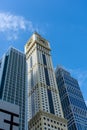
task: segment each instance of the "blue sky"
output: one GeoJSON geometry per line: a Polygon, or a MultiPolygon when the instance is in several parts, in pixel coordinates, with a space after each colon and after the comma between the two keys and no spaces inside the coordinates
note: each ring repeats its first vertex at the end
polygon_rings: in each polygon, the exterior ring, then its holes
{"type": "Polygon", "coordinates": [[[69,70],[74,77],[78,79],[80,86],[82,92],[84,97],[85,101],[87,101],[87,0],[14,0],[16,1],[8,0],[0,0],[0,57],[5,53],[9,46],[13,46],[23,51],[24,47],[24,45],[27,41],[34,31],[36,31],[39,33],[49,41],[51,46],[52,52],[51,51],[53,62],[54,68],[56,68],[57,64],[59,64],[63,66],[68,70],[69,70]]]}

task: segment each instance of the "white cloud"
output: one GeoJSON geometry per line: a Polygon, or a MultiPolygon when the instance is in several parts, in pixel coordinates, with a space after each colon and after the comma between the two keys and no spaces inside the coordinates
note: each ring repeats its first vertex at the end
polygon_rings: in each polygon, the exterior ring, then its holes
{"type": "Polygon", "coordinates": [[[0,13],[0,31],[3,32],[7,30],[12,30],[17,31],[19,29],[23,29],[24,30],[26,28],[25,23],[26,22],[23,17],[19,16],[16,16],[9,13],[0,13]]]}
{"type": "Polygon", "coordinates": [[[38,28],[36,26],[35,28],[32,22],[32,21],[27,20],[22,16],[17,16],[7,12],[8,13],[2,12],[0,14],[0,33],[6,34],[4,35],[6,36],[8,40],[14,39],[14,40],[18,38],[19,31],[25,31],[34,32],[36,30],[37,32],[38,28]]]}

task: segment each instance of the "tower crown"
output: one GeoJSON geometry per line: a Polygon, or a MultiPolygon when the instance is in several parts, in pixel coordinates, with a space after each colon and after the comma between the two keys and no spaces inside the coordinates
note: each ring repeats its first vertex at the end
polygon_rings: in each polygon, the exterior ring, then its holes
{"type": "Polygon", "coordinates": [[[38,44],[47,49],[50,50],[50,47],[49,42],[36,32],[35,32],[28,41],[25,46],[25,52],[27,52],[32,48],[34,44],[38,44]]]}

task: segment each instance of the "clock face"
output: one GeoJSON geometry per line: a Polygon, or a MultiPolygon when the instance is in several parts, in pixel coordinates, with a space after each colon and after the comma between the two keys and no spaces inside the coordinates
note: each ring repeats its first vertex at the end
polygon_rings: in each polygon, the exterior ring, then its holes
{"type": "Polygon", "coordinates": [[[48,42],[44,39],[38,36],[37,35],[36,39],[40,44],[44,44],[43,45],[48,47],[48,42]]]}
{"type": "Polygon", "coordinates": [[[47,45],[46,41],[40,38],[39,37],[39,42],[44,45],[47,46],[47,45]]]}

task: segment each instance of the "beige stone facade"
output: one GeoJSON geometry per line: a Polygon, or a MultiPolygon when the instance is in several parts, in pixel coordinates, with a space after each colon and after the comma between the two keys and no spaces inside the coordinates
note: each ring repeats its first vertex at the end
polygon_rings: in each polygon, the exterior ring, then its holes
{"type": "Polygon", "coordinates": [[[64,118],[60,101],[59,92],[57,88],[57,85],[54,72],[51,55],[50,52],[50,46],[48,41],[40,36],[40,35],[36,33],[35,32],[25,46],[25,50],[27,63],[28,87],[28,114],[29,126],[29,130],[67,130],[67,122],[64,118]]]}
{"type": "Polygon", "coordinates": [[[67,130],[67,120],[60,117],[56,116],[52,114],[41,111],[39,111],[29,122],[29,130],[67,130]]]}

